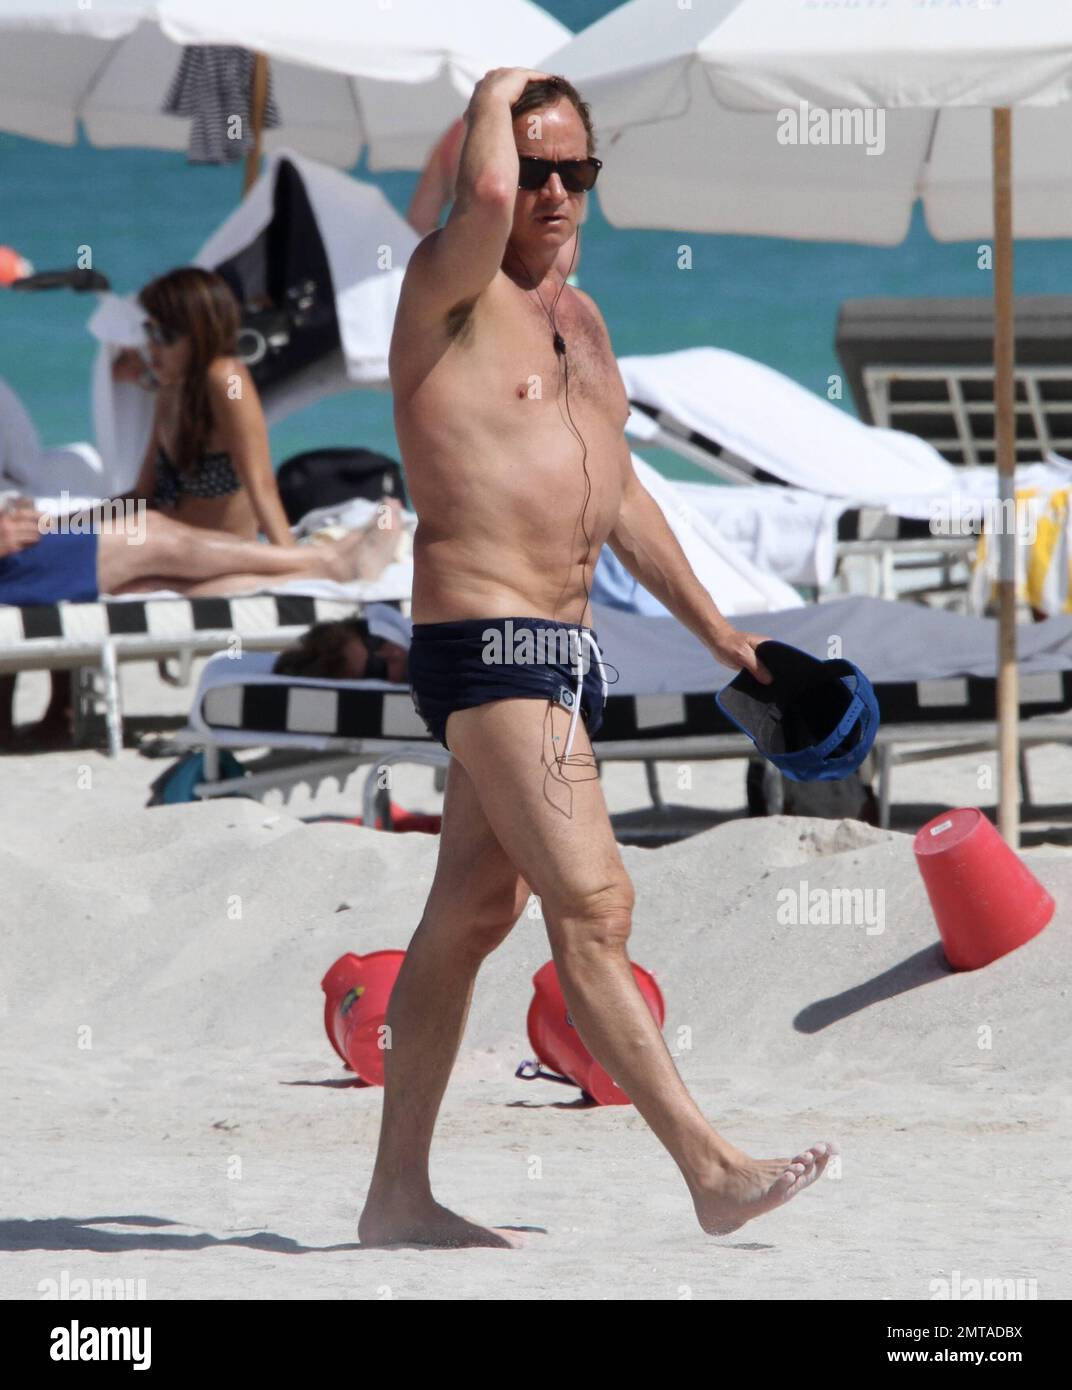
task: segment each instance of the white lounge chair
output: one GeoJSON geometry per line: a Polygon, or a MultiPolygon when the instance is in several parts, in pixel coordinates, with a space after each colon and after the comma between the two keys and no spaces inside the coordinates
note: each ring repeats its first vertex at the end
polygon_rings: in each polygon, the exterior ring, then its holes
{"type": "MultiPolygon", "coordinates": [[[[235,662],[219,657],[205,667],[179,747],[206,750],[206,776],[198,795],[262,793],[347,775],[361,764],[372,764],[365,786],[363,814],[371,824],[379,768],[398,761],[445,767],[449,754],[430,737],[413,709],[409,689],[380,682],[341,682],[272,675],[272,658],[253,653],[235,662]],[[316,756],[235,782],[215,782],[214,755],[219,748],[305,750],[316,756]]],[[[842,652],[871,675],[883,717],[875,747],[878,765],[880,824],[888,825],[893,767],[899,764],[995,746],[994,621],[858,596],[800,609],[738,617],[737,622],[825,657],[835,636],[842,652]]],[[[729,725],[714,702],[714,693],[731,677],[676,620],[644,617],[596,607],[593,625],[605,656],[621,675],[609,694],[603,727],[592,743],[597,761],[644,761],[654,806],[661,806],[654,766],[660,761],[688,762],[747,756],[755,750],[748,739],[729,725]]],[[[1021,651],[1021,742],[1025,747],[1048,742],[1072,742],[1072,616],[1052,619],[1026,629],[1021,651]]],[[[1022,764],[1025,800],[1031,795],[1022,764]]]]}
{"type": "MultiPolygon", "coordinates": [[[[648,356],[627,356],[618,360],[633,409],[626,429],[636,443],[666,448],[713,474],[727,487],[681,482],[675,488],[724,537],[741,549],[760,568],[824,597],[847,588],[880,597],[934,596],[967,604],[967,562],[976,550],[980,510],[998,494],[995,469],[952,466],[931,444],[905,431],[869,425],[762,363],[723,349],[702,347],[648,356]],[[937,534],[931,524],[936,517],[944,528],[937,534]]],[[[1017,472],[1017,485],[1049,492],[1072,483],[1072,466],[1052,455],[1017,472]]]]}

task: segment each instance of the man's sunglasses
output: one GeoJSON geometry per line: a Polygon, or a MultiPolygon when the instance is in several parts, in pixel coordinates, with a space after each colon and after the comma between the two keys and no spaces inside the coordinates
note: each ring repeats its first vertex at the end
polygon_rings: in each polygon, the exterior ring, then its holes
{"type": "Polygon", "coordinates": [[[151,343],[160,346],[169,347],[174,345],[183,335],[179,332],[163,327],[150,320],[145,320],[142,325],[144,332],[151,343]]]}
{"type": "Polygon", "coordinates": [[[536,156],[519,155],[519,189],[533,191],[542,187],[553,173],[557,172],[566,190],[572,193],[589,191],[594,185],[603,162],[594,157],[561,161],[555,161],[536,156]]]}

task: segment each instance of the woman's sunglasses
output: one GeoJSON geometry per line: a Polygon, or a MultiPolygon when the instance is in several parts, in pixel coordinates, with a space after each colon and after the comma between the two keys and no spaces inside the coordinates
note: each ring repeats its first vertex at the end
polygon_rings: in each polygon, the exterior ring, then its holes
{"type": "Polygon", "coordinates": [[[537,156],[519,155],[519,189],[533,191],[542,187],[553,173],[558,173],[565,189],[572,193],[589,191],[594,185],[603,162],[595,157],[561,161],[554,161],[537,156]]]}
{"type": "Polygon", "coordinates": [[[369,634],[364,637],[368,654],[364,679],[387,681],[388,677],[387,661],[381,651],[385,639],[369,634]]]}
{"type": "Polygon", "coordinates": [[[157,324],[150,320],[144,320],[142,326],[150,343],[160,346],[168,347],[172,346],[182,337],[180,333],[157,324]]]}

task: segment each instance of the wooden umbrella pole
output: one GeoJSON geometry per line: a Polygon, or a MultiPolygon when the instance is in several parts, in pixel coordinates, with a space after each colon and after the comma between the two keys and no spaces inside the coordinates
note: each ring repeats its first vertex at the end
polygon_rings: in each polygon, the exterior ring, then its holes
{"type": "Polygon", "coordinates": [[[1008,844],[1015,849],[1019,847],[1019,715],[1016,614],[1015,420],[1014,375],[1015,349],[1011,158],[1012,111],[1006,107],[993,110],[993,187],[995,244],[994,267],[994,355],[995,431],[999,492],[999,567],[998,684],[999,786],[998,829],[1008,844]]]}
{"type": "Polygon", "coordinates": [[[253,137],[253,145],[246,158],[243,191],[243,197],[248,192],[258,177],[262,148],[262,138],[264,115],[267,97],[268,73],[268,60],[266,55],[258,52],[255,57],[250,108],[250,115],[253,137]]]}

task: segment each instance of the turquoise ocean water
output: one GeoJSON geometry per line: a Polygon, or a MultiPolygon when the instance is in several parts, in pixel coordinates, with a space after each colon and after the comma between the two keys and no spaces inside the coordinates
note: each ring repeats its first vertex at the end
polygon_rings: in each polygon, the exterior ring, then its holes
{"type": "MultiPolygon", "coordinates": [[[[909,238],[893,249],[763,238],[689,235],[694,269],[677,269],[680,232],[619,231],[607,223],[594,197],[583,237],[581,285],[599,301],[619,356],[710,344],[744,353],[825,394],[828,375],[839,370],[833,343],[838,306],[845,298],[871,296],[990,295],[991,277],[976,266],[976,244],[935,243],[926,232],[918,205],[909,238]]],[[[83,141],[71,149],[0,134],[0,244],[12,245],[42,270],[73,266],[78,246],[91,246],[95,265],[120,293],[132,292],[154,276],[186,261],[236,204],[241,195],[242,169],[188,166],[183,155],[146,150],[100,150],[83,141]]],[[[67,290],[25,295],[0,289],[0,374],[22,396],[47,446],[92,437],[88,378],[95,345],[84,328],[95,301],[67,290]]],[[[272,429],[275,464],[303,448],[357,443],[398,456],[388,394],[356,391],[318,403],[272,429]]],[[[1072,242],[1020,242],[1015,250],[1017,294],[1062,293],[1072,286],[1072,242]]],[[[544,7],[575,31],[615,7],[606,0],[546,0],[544,7]]],[[[352,172],[377,184],[403,213],[418,176],[410,173],[370,175],[362,162],[352,172]]],[[[664,450],[639,451],[670,477],[707,477],[664,450]]]]}

